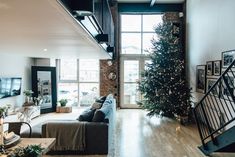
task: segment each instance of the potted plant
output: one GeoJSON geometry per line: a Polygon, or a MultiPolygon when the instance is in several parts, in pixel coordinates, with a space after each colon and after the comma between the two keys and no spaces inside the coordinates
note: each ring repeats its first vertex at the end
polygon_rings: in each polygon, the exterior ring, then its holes
{"type": "Polygon", "coordinates": [[[24,93],[25,99],[26,104],[27,103],[30,102],[30,98],[31,98],[33,93],[35,93],[31,90],[24,90],[23,95],[24,93]]]}
{"type": "Polygon", "coordinates": [[[68,101],[67,99],[61,99],[59,102],[61,106],[62,107],[66,106],[66,105],[68,101]]]}
{"type": "Polygon", "coordinates": [[[5,107],[0,107],[0,118],[4,118],[6,115],[7,110],[9,109],[8,106],[3,106],[5,107]]]}
{"type": "Polygon", "coordinates": [[[19,147],[15,149],[6,156],[9,157],[38,157],[42,156],[43,147],[42,149],[41,145],[29,145],[26,147],[19,147]]]}

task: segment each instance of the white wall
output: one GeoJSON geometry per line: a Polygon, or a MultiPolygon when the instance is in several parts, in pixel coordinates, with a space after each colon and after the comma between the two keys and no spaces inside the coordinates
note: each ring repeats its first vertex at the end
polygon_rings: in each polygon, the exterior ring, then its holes
{"type": "MultiPolygon", "coordinates": [[[[188,78],[190,79],[190,85],[195,92],[196,74],[196,65],[206,64],[206,61],[215,60],[221,59],[221,52],[227,50],[235,49],[235,17],[234,19],[235,11],[235,0],[187,0],[187,20],[186,18],[187,24],[187,43],[186,41],[187,49],[188,73],[189,74],[188,78]]],[[[196,100],[202,96],[197,94],[193,95],[196,97],[196,100]]]]}
{"type": "Polygon", "coordinates": [[[30,58],[23,57],[15,55],[1,54],[0,55],[0,77],[20,77],[22,78],[21,95],[19,96],[12,97],[1,99],[0,100],[0,106],[8,104],[19,106],[23,105],[24,99],[23,93],[24,89],[31,89],[31,67],[33,64],[33,60],[30,58]]]}

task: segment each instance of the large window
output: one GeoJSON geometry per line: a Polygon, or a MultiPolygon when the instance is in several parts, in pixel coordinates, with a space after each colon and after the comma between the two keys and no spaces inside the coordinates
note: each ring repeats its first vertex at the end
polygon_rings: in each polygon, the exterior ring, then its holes
{"type": "Polygon", "coordinates": [[[154,29],[158,24],[162,22],[162,15],[157,14],[159,15],[121,15],[121,38],[122,54],[144,54],[148,53],[151,49],[152,46],[151,41],[154,37],[156,39],[157,37],[155,33],[154,29]]]}
{"type": "Polygon", "coordinates": [[[67,99],[69,104],[75,106],[88,106],[92,104],[97,97],[99,97],[99,62],[98,60],[86,59],[79,59],[81,60],[73,59],[61,59],[58,64],[59,66],[59,74],[58,95],[58,99],[67,99]]]}
{"type": "Polygon", "coordinates": [[[162,15],[158,14],[158,15],[133,14],[135,15],[122,14],[121,17],[121,104],[120,104],[122,108],[138,108],[137,101],[141,100],[141,96],[137,89],[139,87],[137,82],[141,79],[140,72],[147,68],[145,65],[146,63],[150,63],[150,58],[146,55],[151,51],[152,45],[151,41],[153,38],[157,39],[157,37],[154,29],[158,24],[162,22],[162,15]]]}

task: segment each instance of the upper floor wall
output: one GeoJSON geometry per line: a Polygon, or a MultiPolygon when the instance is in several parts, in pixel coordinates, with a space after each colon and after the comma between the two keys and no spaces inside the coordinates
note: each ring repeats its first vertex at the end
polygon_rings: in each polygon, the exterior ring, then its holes
{"type": "MultiPolygon", "coordinates": [[[[206,61],[217,60],[221,60],[221,52],[228,50],[235,49],[235,43],[234,45],[235,37],[235,33],[234,29],[235,21],[234,14],[235,16],[235,9],[234,11],[235,1],[233,0],[228,0],[224,1],[218,0],[187,0],[186,5],[187,11],[186,25],[187,31],[187,38],[186,42],[187,50],[188,78],[190,81],[190,87],[192,87],[194,92],[196,89],[196,65],[206,64],[206,61]]],[[[201,96],[200,94],[196,93],[196,102],[201,96]]]]}

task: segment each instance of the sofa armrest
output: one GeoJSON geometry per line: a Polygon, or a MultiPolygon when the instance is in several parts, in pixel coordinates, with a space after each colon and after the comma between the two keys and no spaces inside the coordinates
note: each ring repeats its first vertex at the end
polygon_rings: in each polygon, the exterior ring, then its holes
{"type": "MultiPolygon", "coordinates": [[[[99,122],[86,122],[85,127],[85,138],[86,144],[84,152],[86,154],[108,154],[108,129],[109,125],[107,123],[99,122]]],[[[71,122],[61,121],[60,123],[61,125],[65,125],[69,128],[70,123],[79,123],[79,121],[71,122]]],[[[42,125],[42,135],[45,135],[46,129],[46,125],[47,123],[46,123],[42,125]]],[[[47,122],[49,123],[51,122],[47,122]]]]}
{"type": "Polygon", "coordinates": [[[87,154],[108,154],[108,129],[109,125],[107,123],[99,122],[90,122],[86,124],[86,150],[85,150],[87,154]]]}

